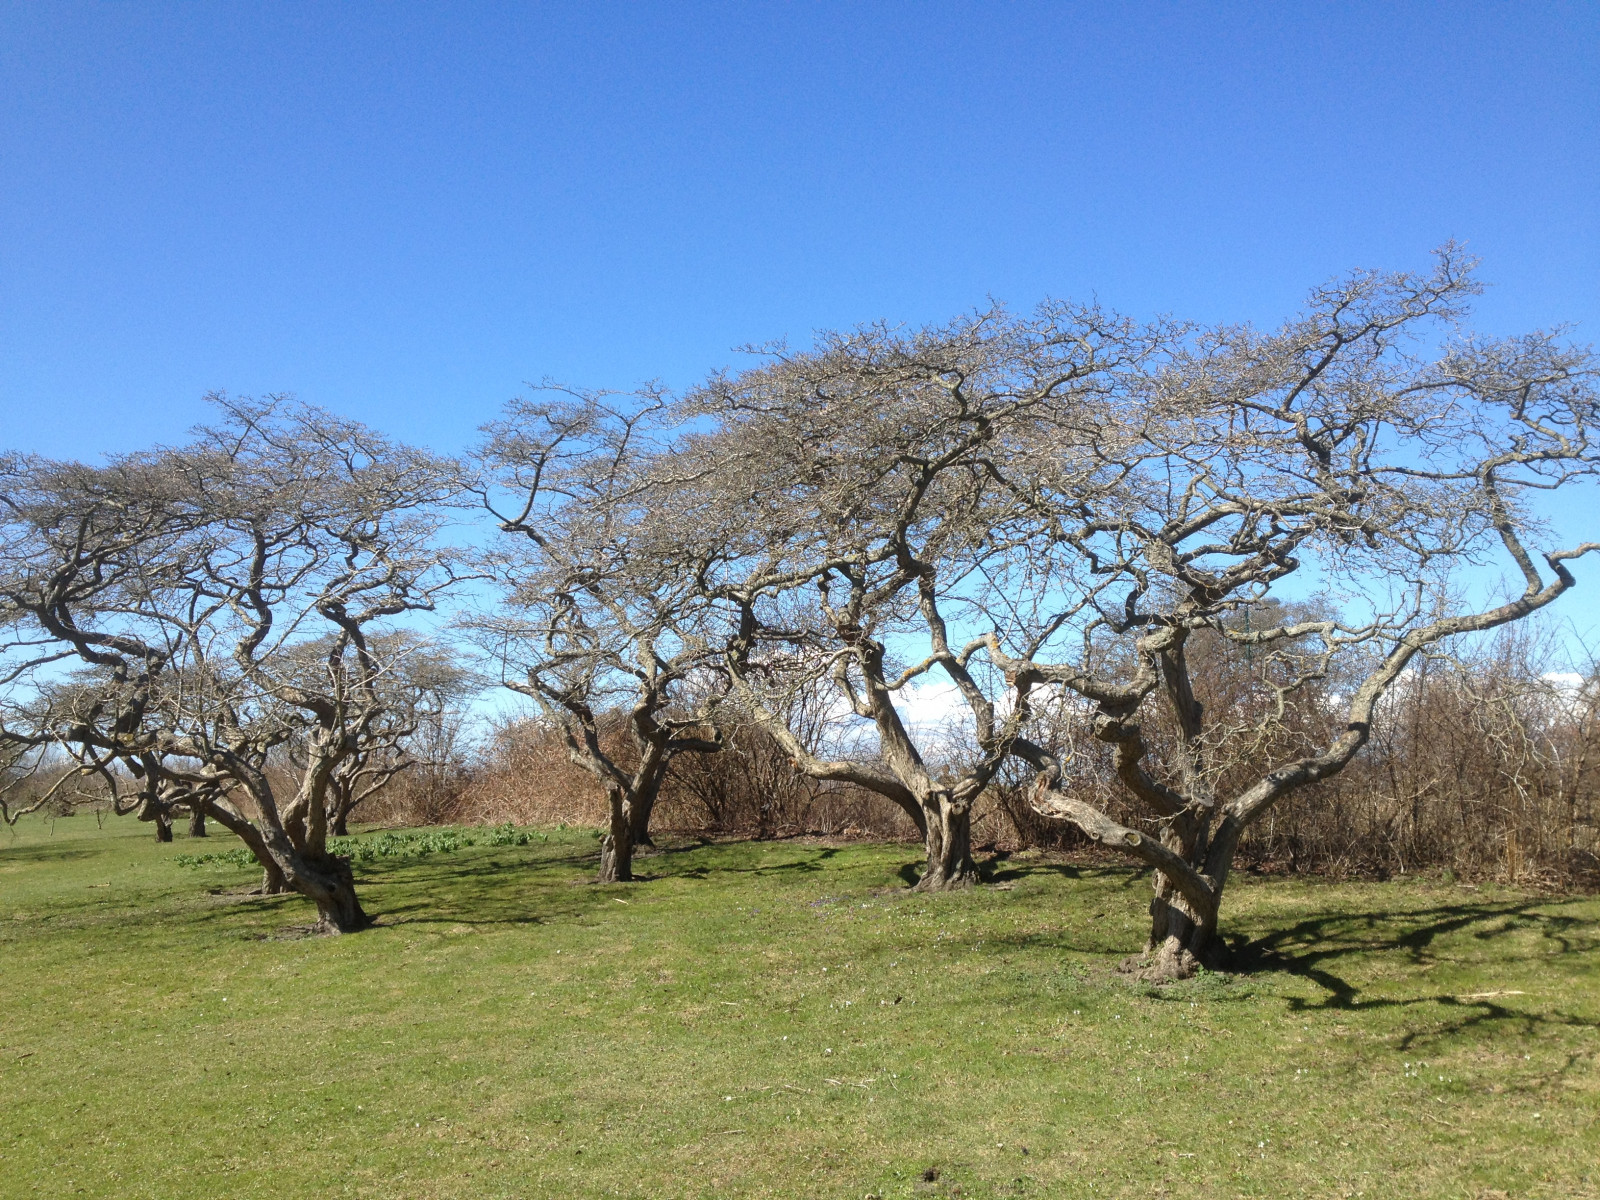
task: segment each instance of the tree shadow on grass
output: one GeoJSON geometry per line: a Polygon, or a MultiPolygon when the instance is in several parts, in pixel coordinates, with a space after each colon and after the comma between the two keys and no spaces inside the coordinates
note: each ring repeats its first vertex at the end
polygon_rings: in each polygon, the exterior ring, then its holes
{"type": "Polygon", "coordinates": [[[761,863],[746,865],[721,864],[711,867],[701,867],[694,869],[701,875],[713,870],[716,874],[741,874],[757,876],[795,872],[810,873],[823,870],[826,864],[841,852],[838,847],[815,847],[808,858],[776,863],[761,863]]]}
{"type": "MultiPolygon", "coordinates": [[[[720,847],[702,838],[695,843],[665,847],[642,861],[667,869],[641,874],[629,884],[597,884],[598,847],[557,848],[557,853],[517,854],[513,848],[485,846],[409,858],[375,859],[355,864],[357,893],[377,928],[417,925],[527,926],[578,919],[604,910],[635,888],[676,879],[704,879],[719,875],[779,876],[822,871],[839,850],[820,846],[800,860],[772,863],[683,864],[681,855],[720,847]]],[[[239,931],[249,938],[264,937],[259,921],[267,913],[292,919],[313,911],[303,897],[293,894],[266,897],[230,887],[206,887],[210,904],[196,909],[186,918],[204,927],[248,919],[251,928],[239,931]]],[[[300,930],[297,922],[285,934],[300,930]]]]}
{"type": "Polygon", "coordinates": [[[1127,890],[1149,876],[1149,870],[1118,865],[1099,866],[1064,862],[1047,862],[1017,863],[1005,861],[1005,866],[995,869],[996,865],[1003,860],[997,858],[989,861],[989,871],[983,875],[985,882],[992,883],[1016,882],[1027,878],[1056,876],[1064,880],[1077,881],[1115,880],[1119,890],[1127,890]]]}
{"type": "Polygon", "coordinates": [[[693,851],[722,849],[722,842],[669,847],[635,863],[666,868],[655,872],[638,871],[633,882],[601,885],[593,878],[598,869],[598,851],[513,861],[486,855],[473,860],[456,857],[386,863],[357,880],[364,902],[379,926],[419,924],[468,925],[524,925],[576,919],[601,911],[610,912],[616,900],[628,901],[636,890],[647,896],[652,885],[681,881],[703,881],[720,877],[766,878],[794,883],[797,878],[823,873],[842,850],[836,847],[810,847],[804,856],[777,862],[716,861],[709,864],[670,859],[693,851]]]}
{"type": "MultiPolygon", "coordinates": [[[[638,888],[675,879],[702,879],[723,870],[699,865],[648,874],[641,872],[630,883],[600,884],[594,879],[599,863],[598,850],[518,861],[492,856],[399,862],[358,882],[375,897],[372,908],[379,925],[437,924],[454,925],[529,925],[576,918],[606,907],[638,888]]],[[[652,856],[651,861],[661,863],[661,856],[652,856]]]]}
{"type": "Polygon", "coordinates": [[[0,860],[10,865],[39,865],[49,863],[57,863],[106,856],[106,851],[103,844],[91,842],[87,844],[62,841],[57,843],[46,842],[12,846],[0,842],[0,860]]]}
{"type": "MultiPolygon", "coordinates": [[[[1420,971],[1450,957],[1439,943],[1448,936],[1465,935],[1482,945],[1519,934],[1533,933],[1548,947],[1538,953],[1593,953],[1600,948],[1600,935],[1592,918],[1573,912],[1552,911],[1578,902],[1557,900],[1441,905],[1423,909],[1361,914],[1328,914],[1312,917],[1253,939],[1240,934],[1231,938],[1218,966],[1245,975],[1279,972],[1305,979],[1322,990],[1320,998],[1289,997],[1290,1011],[1367,1011],[1436,1005],[1459,1015],[1429,1036],[1500,1022],[1531,1028],[1553,1024],[1593,1028],[1597,1021],[1558,1011],[1536,1013],[1497,1002],[1519,993],[1504,989],[1463,994],[1438,992],[1407,997],[1361,996],[1361,987],[1349,979],[1347,962],[1379,956],[1400,956],[1420,971]]],[[[1413,1031],[1401,1038],[1402,1049],[1421,1035],[1413,1031]]]]}

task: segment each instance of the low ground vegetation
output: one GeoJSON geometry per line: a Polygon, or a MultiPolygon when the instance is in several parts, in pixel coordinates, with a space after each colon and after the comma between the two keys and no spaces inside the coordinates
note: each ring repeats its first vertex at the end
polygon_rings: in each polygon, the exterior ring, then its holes
{"type": "MultiPolygon", "coordinates": [[[[496,846],[527,845],[536,840],[547,840],[547,836],[507,824],[485,830],[460,829],[398,830],[383,830],[367,836],[352,836],[330,839],[329,852],[359,863],[385,858],[420,858],[435,854],[448,854],[473,846],[496,846]]],[[[199,854],[178,854],[174,860],[179,866],[190,867],[215,866],[245,868],[256,862],[248,849],[242,848],[199,854]]]]}
{"type": "Polygon", "coordinates": [[[1116,970],[1147,921],[1148,875],[1122,863],[1023,853],[984,860],[987,886],[947,895],[907,891],[920,846],[664,839],[636,859],[640,884],[593,886],[600,846],[594,830],[428,830],[391,839],[457,838],[452,851],[357,858],[353,867],[376,924],[358,939],[306,937],[308,910],[292,896],[248,896],[259,871],[222,862],[186,869],[177,860],[207,843],[158,844],[134,819],[25,819],[0,839],[0,953],[6,968],[0,1055],[0,1196],[245,1197],[305,1194],[383,1197],[973,1197],[1077,1196],[1582,1197],[1599,1190],[1600,901],[1415,877],[1383,883],[1236,877],[1226,970],[1156,987],[1116,970]]]}

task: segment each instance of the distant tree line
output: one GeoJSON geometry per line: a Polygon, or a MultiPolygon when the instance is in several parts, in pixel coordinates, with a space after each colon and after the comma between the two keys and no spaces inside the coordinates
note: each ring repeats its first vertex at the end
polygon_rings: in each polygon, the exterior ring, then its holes
{"type": "Polygon", "coordinates": [[[713,376],[684,394],[548,390],[510,405],[470,457],[450,461],[289,401],[218,401],[222,418],[187,446],[118,457],[99,467],[13,456],[0,465],[0,628],[7,633],[3,738],[13,784],[33,768],[95,779],[120,807],[209,818],[241,837],[263,865],[264,887],[305,894],[329,931],[366,924],[348,865],[326,843],[361,799],[450,769],[446,714],[477,686],[504,686],[534,706],[536,741],[557,745],[604,799],[600,879],[624,882],[663,802],[772,833],[805,805],[871,796],[922,838],[921,890],[964,888],[979,880],[972,824],[987,804],[1024,840],[1087,838],[1153,870],[1154,894],[1145,968],[1153,979],[1187,975],[1213,951],[1228,874],[1242,858],[1400,871],[1429,863],[1443,812],[1474,855],[1576,864],[1589,852],[1593,679],[1553,680],[1516,629],[1576,585],[1570,564],[1596,545],[1559,537],[1550,517],[1575,514],[1594,473],[1595,355],[1548,332],[1499,339],[1465,331],[1472,265],[1449,246],[1426,275],[1358,273],[1313,291],[1302,311],[1274,330],[1133,321],[1090,305],[1047,304],[1025,317],[994,307],[937,327],[822,334],[808,351],[767,346],[756,367],[713,376]],[[955,700],[938,729],[907,718],[907,698],[935,683],[955,700]]]}

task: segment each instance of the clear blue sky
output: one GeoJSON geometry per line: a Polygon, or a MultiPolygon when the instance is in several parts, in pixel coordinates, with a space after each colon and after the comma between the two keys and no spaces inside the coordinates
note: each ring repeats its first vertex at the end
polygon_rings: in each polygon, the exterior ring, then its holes
{"type": "Polygon", "coordinates": [[[1486,264],[1481,324],[1498,331],[1572,321],[1585,341],[1600,337],[1600,4],[933,5],[63,5],[11,2],[0,25],[0,446],[85,457],[183,436],[207,390],[286,391],[444,450],[457,448],[529,379],[622,387],[653,376],[679,386],[736,360],[734,346],[882,317],[918,323],[947,317],[992,295],[1023,307],[1047,295],[1098,298],[1134,314],[1271,321],[1289,311],[1309,284],[1354,266],[1417,267],[1445,237],[1463,238],[1486,264]]]}

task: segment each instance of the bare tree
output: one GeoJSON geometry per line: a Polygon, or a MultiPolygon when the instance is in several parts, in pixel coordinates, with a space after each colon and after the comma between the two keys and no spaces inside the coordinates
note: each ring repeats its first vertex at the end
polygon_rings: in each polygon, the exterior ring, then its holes
{"type": "Polygon", "coordinates": [[[37,743],[25,738],[8,735],[0,738],[0,820],[12,827],[26,817],[41,811],[71,813],[82,802],[104,802],[104,794],[96,787],[92,773],[83,771],[74,760],[51,752],[55,748],[47,743],[37,743]]]}
{"type": "Polygon", "coordinates": [[[327,795],[331,778],[386,717],[381,683],[403,665],[378,636],[394,618],[430,609],[451,578],[431,508],[448,492],[451,472],[429,456],[401,447],[358,425],[276,399],[262,404],[219,400],[224,420],[189,447],[128,456],[102,469],[33,461],[13,463],[5,478],[6,543],[0,581],[8,618],[9,740],[62,747],[116,790],[130,777],[144,803],[193,805],[244,840],[264,866],[268,881],[311,898],[327,932],[348,932],[367,925],[347,862],[327,852],[327,795]],[[267,767],[269,754],[293,741],[305,748],[292,795],[282,795],[267,767]],[[83,669],[64,682],[56,665],[76,661],[83,669]]]}
{"type": "Polygon", "coordinates": [[[1567,563],[1595,548],[1593,542],[1561,547],[1539,518],[1541,496],[1567,497],[1594,474],[1595,358],[1544,333],[1498,341],[1453,331],[1475,286],[1458,252],[1447,247],[1431,276],[1359,274],[1315,291],[1305,311],[1273,333],[1231,328],[1199,333],[1173,349],[1120,411],[1122,483],[1091,497],[1040,476],[1032,510],[1008,530],[1019,552],[991,574],[988,658],[1015,682],[1026,706],[1034,689],[1065,689],[1090,708],[1094,735],[1113,749],[1115,775],[1148,817],[1127,825],[1074,789],[1070,756],[1019,736],[1013,750],[1039,771],[1034,803],[1156,870],[1148,971],[1158,979],[1188,974],[1211,950],[1224,888],[1242,833],[1285,798],[1344,769],[1368,740],[1379,704],[1432,646],[1515,622],[1549,605],[1575,584],[1567,563]],[[1340,713],[1328,740],[1275,758],[1270,751],[1297,694],[1336,678],[1321,700],[1340,713]],[[1200,637],[1226,643],[1248,654],[1252,688],[1232,697],[1198,687],[1191,655],[1200,637]],[[1172,735],[1164,755],[1154,756],[1139,717],[1162,708],[1172,735]],[[1274,601],[1315,587],[1322,595],[1320,617],[1274,601]],[[1448,335],[1429,356],[1410,349],[1442,320],[1448,335]],[[1510,576],[1492,574],[1496,554],[1510,576]]]}
{"type": "Polygon", "coordinates": [[[1091,308],[1049,304],[1025,320],[996,308],[944,326],[906,333],[881,327],[822,336],[809,352],[770,351],[767,363],[735,375],[716,377],[686,397],[686,412],[715,427],[685,440],[674,463],[684,497],[660,510],[680,523],[677,541],[698,547],[698,589],[728,613],[723,662],[740,704],[812,777],[870,789],[900,806],[924,835],[928,864],[916,887],[932,890],[969,886],[977,877],[970,836],[972,806],[1006,759],[1017,727],[1006,681],[983,661],[981,637],[960,636],[987,563],[1009,549],[992,536],[1032,502],[1013,479],[1013,456],[1047,441],[1058,480],[1092,493],[1117,481],[1117,465],[1094,453],[1112,419],[1121,380],[1169,336],[1165,327],[1142,329],[1091,308]],[[822,751],[805,744],[785,718],[796,696],[821,684],[872,738],[858,751],[836,742],[822,751]],[[965,715],[963,752],[930,757],[927,732],[913,727],[902,710],[916,687],[941,680],[954,690],[965,715]]]}
{"type": "MultiPolygon", "coordinates": [[[[327,823],[332,836],[347,836],[349,821],[358,806],[381,792],[404,773],[424,789],[459,767],[464,716],[459,705],[479,687],[476,678],[448,655],[410,635],[392,634],[374,640],[384,660],[396,666],[377,681],[376,688],[383,711],[368,725],[361,738],[330,774],[327,795],[327,823]]],[[[439,804],[429,804],[428,817],[437,821],[439,804]]],[[[296,758],[304,761],[303,746],[290,747],[296,758]]]]}
{"type": "Polygon", "coordinates": [[[649,821],[672,759],[685,752],[714,753],[722,746],[708,712],[712,694],[684,686],[705,673],[712,661],[699,621],[705,606],[696,604],[692,571],[681,570],[681,548],[661,539],[649,509],[658,496],[648,468],[658,455],[664,405],[656,394],[623,398],[583,393],[547,403],[514,402],[503,421],[491,426],[480,456],[482,501],[507,537],[486,559],[490,573],[503,585],[504,609],[471,622],[479,639],[499,665],[503,685],[532,699],[563,738],[570,758],[597,778],[609,801],[609,827],[602,844],[600,882],[631,881],[634,848],[650,842],[649,821]],[[620,756],[604,734],[613,715],[627,728],[626,757],[620,756]]]}

